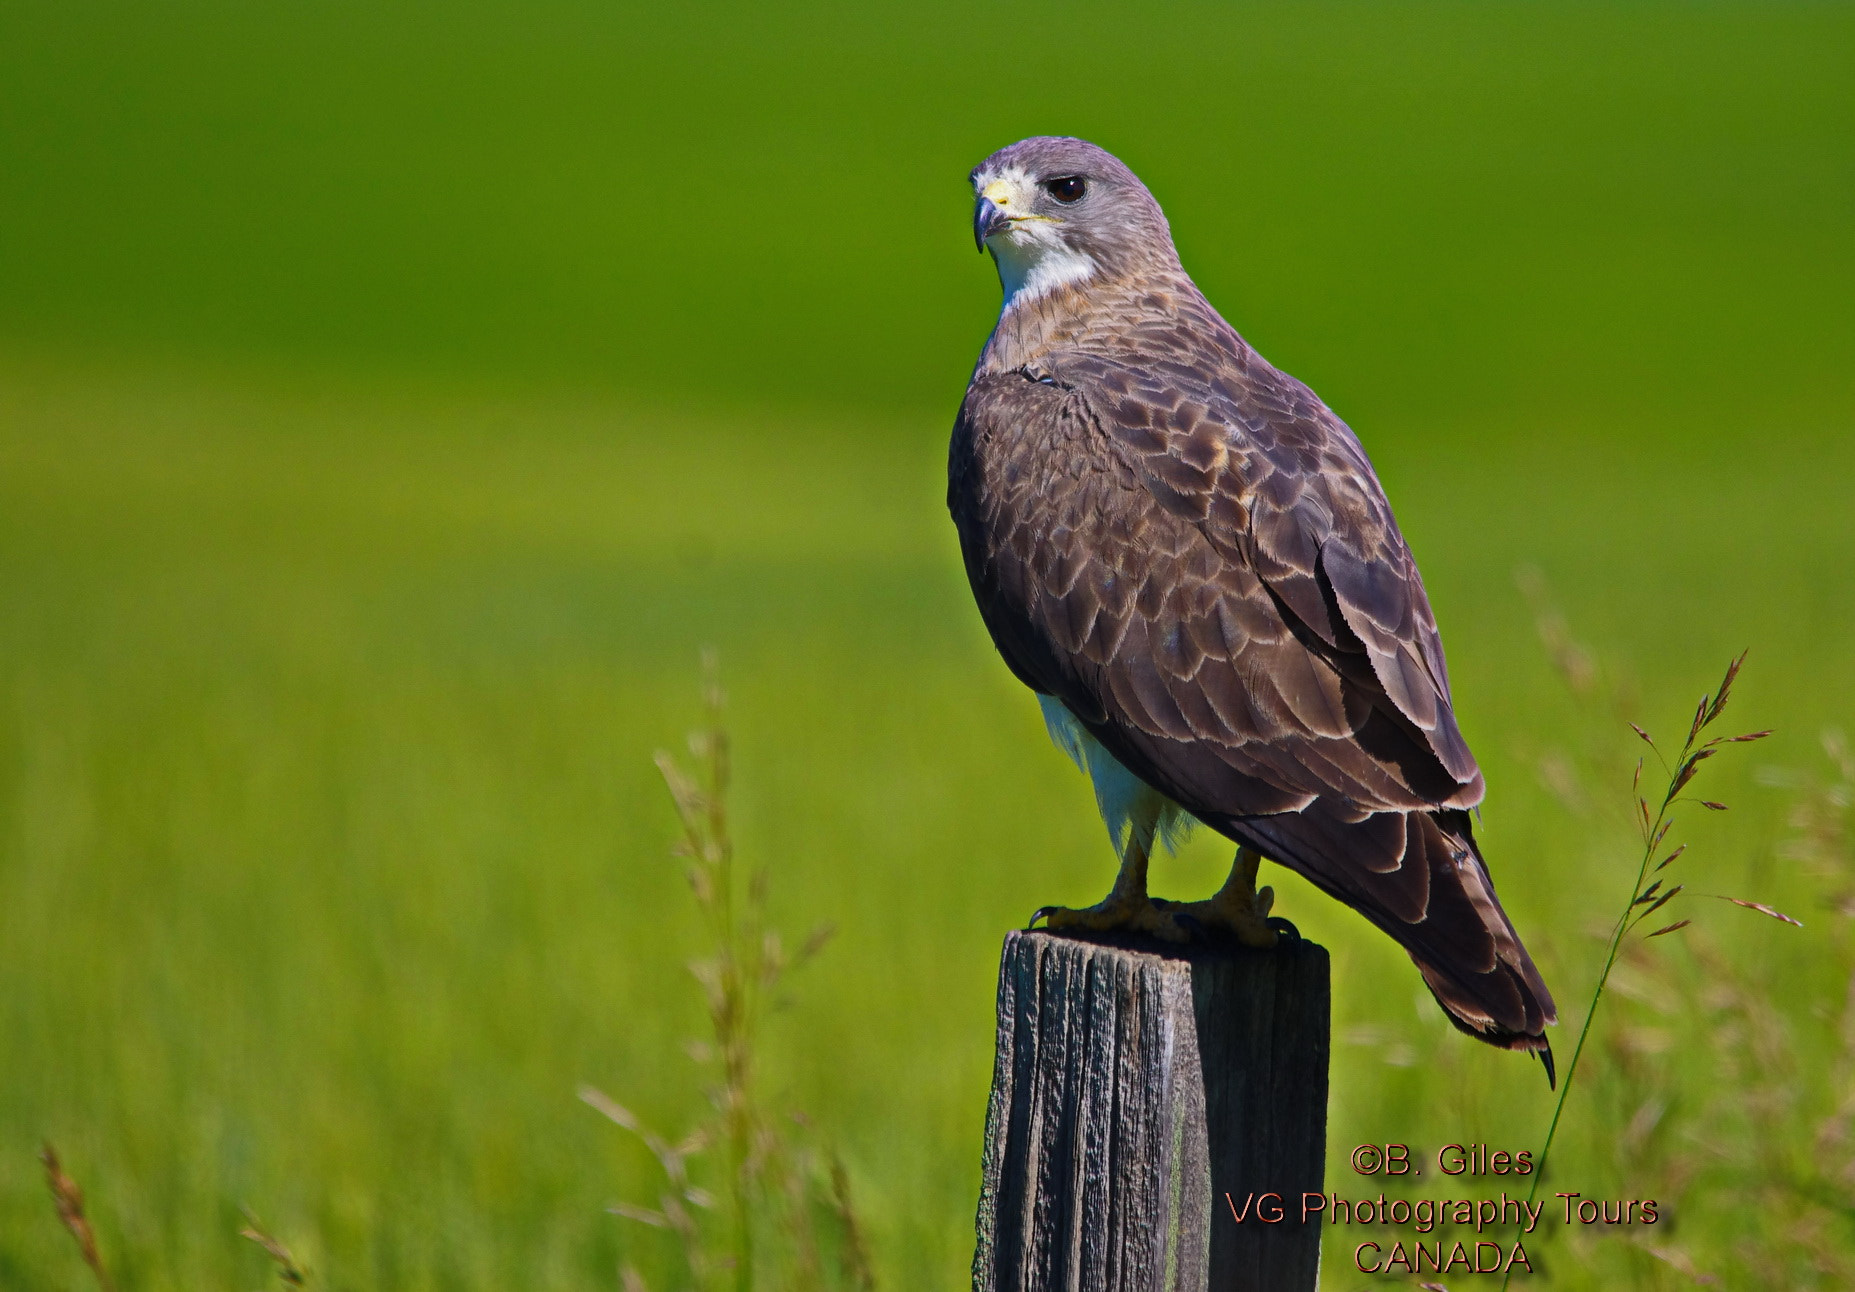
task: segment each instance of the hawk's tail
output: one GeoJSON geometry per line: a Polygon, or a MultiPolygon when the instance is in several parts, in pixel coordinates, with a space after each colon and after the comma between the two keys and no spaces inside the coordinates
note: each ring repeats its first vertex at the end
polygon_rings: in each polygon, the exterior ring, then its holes
{"type": "Polygon", "coordinates": [[[1453,1025],[1488,1044],[1535,1053],[1555,1083],[1552,1053],[1543,1028],[1557,1021],[1554,1000],[1499,902],[1473,836],[1468,813],[1454,810],[1373,813],[1351,821],[1319,801],[1300,812],[1226,821],[1226,830],[1360,911],[1404,947],[1453,1025]]]}

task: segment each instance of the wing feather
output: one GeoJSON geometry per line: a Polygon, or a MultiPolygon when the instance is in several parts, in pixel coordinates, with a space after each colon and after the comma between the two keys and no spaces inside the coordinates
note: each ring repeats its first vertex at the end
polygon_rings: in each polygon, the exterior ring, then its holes
{"type": "Polygon", "coordinates": [[[971,582],[989,630],[1012,671],[1036,691],[1056,697],[1132,772],[1216,828],[1301,872],[1400,940],[1456,1023],[1498,1044],[1540,1048],[1552,1001],[1499,905],[1462,810],[1481,800],[1482,777],[1455,721],[1440,638],[1418,571],[1362,449],[1350,431],[1304,387],[1267,365],[1205,307],[1209,320],[1046,356],[1040,373],[976,373],[953,438],[949,496],[971,582]]]}

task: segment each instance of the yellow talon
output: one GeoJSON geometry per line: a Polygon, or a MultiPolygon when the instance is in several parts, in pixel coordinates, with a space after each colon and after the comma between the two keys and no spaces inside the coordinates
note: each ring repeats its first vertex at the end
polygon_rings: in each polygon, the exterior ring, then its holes
{"type": "Polygon", "coordinates": [[[1109,895],[1100,902],[1086,908],[1042,907],[1031,917],[1030,928],[1041,920],[1050,932],[1143,933],[1168,943],[1183,944],[1221,933],[1233,936],[1243,945],[1264,950],[1278,945],[1278,930],[1268,919],[1274,896],[1272,888],[1255,888],[1261,855],[1246,847],[1239,849],[1228,880],[1213,897],[1189,904],[1149,898],[1146,885],[1149,840],[1137,836],[1123,858],[1123,866],[1109,895]]]}
{"type": "Polygon", "coordinates": [[[1182,943],[1190,940],[1190,932],[1167,910],[1162,909],[1143,895],[1136,897],[1112,895],[1100,903],[1084,908],[1044,907],[1034,914],[1031,921],[1033,927],[1041,918],[1050,931],[1127,932],[1145,933],[1169,942],[1182,943]]]}
{"type": "Polygon", "coordinates": [[[1261,856],[1245,846],[1240,848],[1229,877],[1216,895],[1203,901],[1185,904],[1176,909],[1206,928],[1227,931],[1245,946],[1262,949],[1273,948],[1277,943],[1280,934],[1267,920],[1275,898],[1271,887],[1256,888],[1255,883],[1261,856]]]}

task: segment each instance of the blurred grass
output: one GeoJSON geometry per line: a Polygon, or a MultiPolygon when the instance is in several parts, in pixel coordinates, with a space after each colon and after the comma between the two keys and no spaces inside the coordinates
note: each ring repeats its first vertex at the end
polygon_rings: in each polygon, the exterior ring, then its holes
{"type": "MultiPolygon", "coordinates": [[[[1803,934],[1721,906],[1701,922],[1751,974],[1799,1049],[1799,1108],[1831,1095],[1835,981],[1808,880],[1776,853],[1788,793],[1753,783],[1759,763],[1816,767],[1818,729],[1851,720],[1855,229],[1855,13],[1819,5],[1043,7],[619,9],[588,4],[243,6],[196,3],[13,6],[0,15],[0,735],[0,1286],[49,1286],[78,1274],[32,1159],[48,1134],[81,1184],[125,1289],[256,1286],[264,1255],[235,1237],[248,1202],[331,1288],[609,1288],[621,1254],[656,1270],[665,1253],[600,1210],[646,1177],[647,1161],[572,1097],[589,1080],[670,1126],[697,1100],[680,1047],[701,1016],[680,964],[697,938],[649,755],[695,721],[698,647],[719,646],[732,704],[743,854],[773,860],[776,922],[842,928],[775,1028],[773,1084],[843,1141],[886,1287],[957,1284],[968,1260],[998,939],[1039,904],[1098,898],[1112,868],[1088,795],[982,637],[940,502],[945,429],[997,293],[966,239],[965,170],[992,147],[1037,130],[1085,133],[1124,153],[1166,201],[1189,265],[1240,329],[1349,417],[1376,458],[1442,618],[1464,725],[1489,775],[1484,838],[1504,896],[1568,1012],[1583,998],[1632,855],[1624,792],[1631,737],[1554,676],[1513,571],[1534,564],[1639,721],[1672,730],[1734,651],[1752,646],[1737,716],[1780,734],[1711,785],[1736,811],[1693,825],[1695,884],[1795,908],[1803,934]],[[1577,768],[1586,806],[1546,788],[1577,768]]],[[[1449,1034],[1400,952],[1329,901],[1278,875],[1279,907],[1336,956],[1335,1157],[1358,1141],[1537,1140],[1548,1104],[1536,1068],[1449,1034]]],[[[1633,1090],[1601,1052],[1558,1166],[1571,1189],[1636,1189],[1612,1136],[1633,1090]]],[[[1716,1036],[1672,1029],[1668,1133],[1690,1134],[1715,1097],[1716,1036]]],[[[1780,1217],[1697,1193],[1675,1233],[1702,1252],[1769,1235],[1780,1217]]],[[[1648,1281],[1650,1262],[1605,1239],[1557,1287],[1648,1281]]],[[[1209,891],[1227,858],[1206,840],[1158,870],[1159,892],[1209,891]]]]}
{"type": "Polygon", "coordinates": [[[967,240],[966,171],[993,148],[1033,132],[1081,133],[1124,155],[1165,203],[1195,276],[1262,349],[1367,427],[1392,414],[1449,415],[1499,402],[1743,414],[1850,399],[1852,175],[1846,141],[1855,134],[1855,12],[1827,4],[1162,4],[938,2],[901,9],[816,0],[797,10],[712,2],[650,7],[571,0],[251,5],[218,0],[99,1],[14,4],[0,22],[0,333],[475,376],[481,369],[710,402],[950,410],[996,292],[967,240]]]}
{"type": "MultiPolygon", "coordinates": [[[[47,1132],[66,1152],[129,1287],[228,1286],[262,1258],[229,1240],[246,1201],[339,1286],[605,1286],[622,1242],[651,1260],[649,1238],[619,1233],[600,1207],[645,1168],[571,1097],[592,1079],[670,1125],[694,1098],[680,1040],[701,1026],[679,963],[697,941],[648,753],[692,724],[698,643],[719,645],[732,695],[743,854],[773,859],[775,913],[793,930],[830,918],[843,929],[775,1031],[775,1083],[844,1139],[890,1284],[945,1286],[966,1261],[998,936],[1040,902],[1091,899],[1112,867],[1086,792],[980,636],[939,509],[937,424],[832,429],[647,417],[619,404],[464,401],[15,364],[5,372],[0,463],[0,643],[7,685],[0,747],[0,1016],[13,1060],[0,1070],[0,1275],[40,1283],[68,1264],[30,1153],[47,1132]]],[[[1849,713],[1849,451],[1832,439],[1759,455],[1722,440],[1670,467],[1657,452],[1597,429],[1515,439],[1388,472],[1446,626],[1465,720],[1494,786],[1483,831],[1505,895],[1565,1002],[1584,991],[1630,847],[1621,780],[1595,786],[1615,810],[1580,819],[1536,779],[1542,755],[1628,749],[1621,729],[1575,709],[1551,673],[1511,570],[1537,562],[1612,670],[1634,668],[1647,721],[1678,722],[1732,645],[1756,640],[1738,712],[1783,733],[1763,757],[1804,767],[1822,722],[1849,713]]],[[[1337,1047],[1333,1141],[1513,1136],[1547,1106],[1536,1068],[1447,1033],[1396,948],[1302,884],[1278,880],[1284,910],[1337,953],[1337,1029],[1378,1028],[1378,1044],[1337,1047]]],[[[1710,787],[1741,810],[1695,828],[1704,885],[1807,908],[1810,896],[1769,855],[1783,796],[1752,786],[1747,762],[1710,787]]],[[[1826,991],[1803,939],[1707,911],[1797,1004],[1826,991]]],[[[1224,857],[1206,841],[1159,870],[1160,892],[1212,887],[1224,857]]]]}

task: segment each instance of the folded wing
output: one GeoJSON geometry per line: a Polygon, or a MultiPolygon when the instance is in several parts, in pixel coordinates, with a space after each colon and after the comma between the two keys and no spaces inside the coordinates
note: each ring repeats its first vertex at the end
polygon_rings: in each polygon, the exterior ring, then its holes
{"type": "Polygon", "coordinates": [[[1542,1050],[1553,1002],[1495,897],[1464,811],[1481,800],[1482,777],[1455,722],[1441,643],[1421,580],[1365,454],[1349,430],[1297,381],[1274,370],[1230,333],[1169,363],[1133,366],[1109,354],[1066,354],[1047,371],[977,378],[956,430],[950,499],[980,609],[1003,655],[1023,682],[1062,700],[1117,759],[1213,827],[1289,866],[1364,914],[1404,945],[1457,1025],[1495,1043],[1542,1050]]]}

